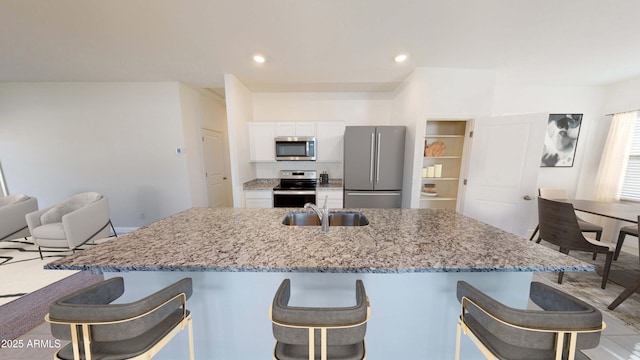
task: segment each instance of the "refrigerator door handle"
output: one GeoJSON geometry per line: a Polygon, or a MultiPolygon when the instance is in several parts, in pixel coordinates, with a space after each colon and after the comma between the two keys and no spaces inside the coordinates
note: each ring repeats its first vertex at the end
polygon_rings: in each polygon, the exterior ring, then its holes
{"type": "Polygon", "coordinates": [[[369,183],[372,184],[373,182],[374,168],[374,164],[375,144],[375,132],[371,132],[371,143],[370,162],[370,174],[369,183]]]}
{"type": "Polygon", "coordinates": [[[380,163],[381,143],[381,133],[378,133],[377,153],[376,154],[376,184],[378,184],[380,179],[380,163]]]}

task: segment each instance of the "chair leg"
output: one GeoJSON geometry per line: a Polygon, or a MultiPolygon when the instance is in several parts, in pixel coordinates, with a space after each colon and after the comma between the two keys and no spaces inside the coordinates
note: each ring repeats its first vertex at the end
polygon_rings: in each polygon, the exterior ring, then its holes
{"type": "Polygon", "coordinates": [[[461,327],[460,320],[459,320],[457,325],[456,344],[455,360],[459,360],[460,359],[460,355],[461,335],[462,329],[461,327]]]}
{"type": "Polygon", "coordinates": [[[109,220],[109,223],[113,231],[115,237],[118,237],[115,229],[113,225],[111,220],[109,220]]]}
{"type": "Polygon", "coordinates": [[[607,283],[611,265],[613,258],[613,252],[608,252],[607,255],[604,268],[603,277],[601,288],[605,289],[607,283]]]}
{"type": "Polygon", "coordinates": [[[630,296],[634,293],[640,288],[640,278],[625,288],[625,289],[608,307],[608,309],[613,310],[630,296]]]}
{"type": "Polygon", "coordinates": [[[539,229],[539,225],[536,225],[536,227],[529,240],[530,241],[532,241],[534,238],[539,229]]]}
{"type": "Polygon", "coordinates": [[[40,254],[40,259],[43,260],[43,255],[41,249],[40,245],[39,247],[38,245],[39,256],[40,254]]]}
{"type": "Polygon", "coordinates": [[[627,234],[625,232],[621,231],[620,232],[617,241],[613,259],[616,260],[617,260],[621,251],[625,238],[627,234]]]}
{"type": "Polygon", "coordinates": [[[558,284],[562,284],[564,273],[564,271],[560,271],[562,272],[559,272],[558,279],[558,284]]]}
{"type": "Polygon", "coordinates": [[[190,360],[194,360],[194,345],[193,336],[192,323],[191,318],[189,318],[188,323],[188,328],[189,346],[190,360]]]}
{"type": "MultiPolygon", "coordinates": [[[[602,231],[595,231],[597,241],[601,241],[601,239],[602,231]]],[[[592,258],[594,260],[596,260],[597,256],[597,254],[598,253],[594,252],[592,258]]]]}

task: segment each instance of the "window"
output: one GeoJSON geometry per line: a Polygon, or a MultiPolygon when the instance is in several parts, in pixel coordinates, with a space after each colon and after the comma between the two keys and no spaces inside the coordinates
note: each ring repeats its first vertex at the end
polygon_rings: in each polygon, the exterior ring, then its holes
{"type": "Polygon", "coordinates": [[[637,117],[635,124],[631,148],[629,158],[624,177],[624,180],[620,196],[621,200],[640,201],[640,122],[637,117]]]}

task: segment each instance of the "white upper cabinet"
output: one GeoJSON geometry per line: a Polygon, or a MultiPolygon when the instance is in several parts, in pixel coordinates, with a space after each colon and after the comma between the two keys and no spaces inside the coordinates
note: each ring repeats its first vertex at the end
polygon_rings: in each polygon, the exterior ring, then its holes
{"type": "Polygon", "coordinates": [[[274,139],[276,135],[276,123],[272,122],[249,122],[249,129],[250,151],[250,161],[261,162],[268,162],[275,161],[275,146],[274,139]]]}
{"type": "Polygon", "coordinates": [[[316,136],[316,122],[277,122],[276,129],[276,136],[316,136]]]}
{"type": "Polygon", "coordinates": [[[345,123],[341,121],[331,121],[329,122],[317,122],[316,135],[317,133],[316,140],[317,161],[322,162],[341,162],[343,159],[343,155],[345,123]]]}
{"type": "Polygon", "coordinates": [[[316,159],[320,162],[341,162],[343,159],[343,140],[345,127],[345,123],[341,121],[337,121],[315,122],[309,121],[307,122],[249,122],[249,128],[250,150],[250,161],[255,162],[268,162],[275,161],[275,147],[274,138],[277,136],[316,136],[316,159]]]}

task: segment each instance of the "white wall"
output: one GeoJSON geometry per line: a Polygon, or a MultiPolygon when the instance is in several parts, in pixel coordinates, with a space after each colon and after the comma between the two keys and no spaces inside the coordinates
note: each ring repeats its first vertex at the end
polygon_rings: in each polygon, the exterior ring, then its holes
{"type": "Polygon", "coordinates": [[[424,143],[423,138],[425,131],[425,127],[426,101],[423,100],[426,98],[426,84],[422,78],[418,74],[414,72],[395,90],[394,107],[394,113],[393,117],[401,124],[407,126],[406,142],[405,147],[405,159],[403,175],[403,192],[402,207],[409,208],[418,208],[420,202],[419,197],[421,186],[421,173],[424,143]]]}
{"type": "Polygon", "coordinates": [[[229,140],[233,194],[233,201],[234,207],[244,207],[244,194],[242,186],[244,182],[251,180],[256,178],[256,171],[250,164],[250,157],[248,132],[248,122],[253,120],[253,112],[252,95],[248,88],[243,84],[234,76],[230,74],[225,74],[225,91],[229,140]]]}
{"type": "Polygon", "coordinates": [[[25,193],[37,197],[41,208],[52,205],[74,194],[84,191],[97,191],[109,197],[112,220],[116,227],[136,227],[144,225],[190,207],[186,156],[176,154],[176,149],[185,147],[181,117],[177,82],[159,82],[154,83],[0,83],[0,158],[11,193],[25,193]]]}
{"type": "Polygon", "coordinates": [[[495,70],[482,70],[447,68],[417,68],[416,72],[425,83],[426,89],[425,100],[426,116],[430,118],[437,118],[442,115],[451,118],[458,117],[462,118],[487,116],[491,114],[495,85],[495,70]]]}
{"type": "MultiPolygon", "coordinates": [[[[179,92],[182,120],[185,137],[185,147],[183,152],[187,159],[191,205],[195,207],[208,207],[207,194],[207,188],[201,138],[202,134],[201,129],[207,129],[220,132],[227,138],[226,111],[224,101],[214,93],[179,83],[179,92]]],[[[229,193],[232,189],[229,183],[229,193]]],[[[231,199],[231,192],[227,196],[231,199]]]]}
{"type": "Polygon", "coordinates": [[[606,88],[606,91],[604,103],[604,113],[607,114],[631,111],[640,109],[640,89],[640,76],[626,81],[612,84],[606,88]]]}

